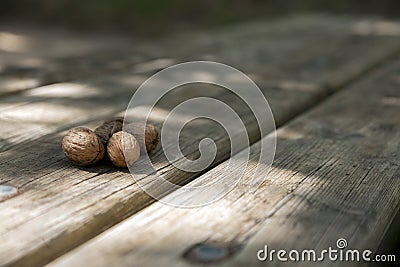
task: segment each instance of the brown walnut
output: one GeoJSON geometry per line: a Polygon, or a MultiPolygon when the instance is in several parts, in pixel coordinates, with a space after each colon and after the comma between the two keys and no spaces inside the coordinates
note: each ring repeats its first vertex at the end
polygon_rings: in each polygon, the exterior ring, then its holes
{"type": "Polygon", "coordinates": [[[101,125],[94,130],[94,131],[99,137],[103,143],[105,145],[106,145],[108,141],[114,133],[121,131],[122,131],[123,123],[123,117],[116,117],[106,121],[101,125]]]}
{"type": "Polygon", "coordinates": [[[101,160],[105,153],[105,149],[103,144],[97,135],[91,130],[85,127],[77,127],[70,130],[64,137],[62,141],[62,148],[67,158],[71,160],[75,164],[81,166],[85,166],[93,164],[101,160]]]}
{"type": "Polygon", "coordinates": [[[139,159],[140,155],[140,147],[138,142],[136,138],[132,134],[125,132],[120,131],[112,135],[107,145],[107,152],[109,158],[115,166],[120,167],[124,167],[131,166],[139,159]]]}
{"type": "Polygon", "coordinates": [[[141,151],[150,153],[152,151],[156,148],[160,140],[160,137],[158,131],[156,127],[150,124],[146,124],[144,134],[143,136],[143,128],[142,124],[136,123],[130,123],[126,125],[125,125],[123,129],[123,131],[133,134],[135,136],[139,143],[141,151]]]}

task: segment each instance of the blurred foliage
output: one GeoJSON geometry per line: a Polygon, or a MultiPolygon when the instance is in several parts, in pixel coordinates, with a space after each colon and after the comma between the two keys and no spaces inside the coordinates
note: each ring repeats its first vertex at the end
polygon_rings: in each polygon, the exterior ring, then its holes
{"type": "Polygon", "coordinates": [[[326,1],[322,0],[304,0],[300,1],[290,0],[204,0],[200,1],[180,0],[0,0],[0,18],[5,19],[22,20],[31,22],[44,23],[67,26],[80,29],[112,30],[131,31],[145,33],[159,33],[171,30],[192,27],[208,27],[241,20],[260,17],[273,17],[288,13],[321,11],[357,14],[378,14],[386,16],[400,16],[400,1],[392,0],[375,0],[371,1],[349,0],[326,1]]]}

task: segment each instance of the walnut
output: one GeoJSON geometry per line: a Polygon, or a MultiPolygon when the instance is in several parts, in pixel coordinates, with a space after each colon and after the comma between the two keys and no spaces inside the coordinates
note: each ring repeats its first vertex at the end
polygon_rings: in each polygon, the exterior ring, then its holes
{"type": "Polygon", "coordinates": [[[75,164],[81,166],[85,166],[93,164],[101,160],[105,153],[105,149],[103,144],[97,135],[91,130],[85,127],[77,127],[70,130],[64,137],[62,141],[62,148],[67,158],[71,160],[75,164]]]}
{"type": "Polygon", "coordinates": [[[152,151],[156,148],[158,144],[160,139],[158,131],[156,127],[148,123],[145,127],[145,138],[143,138],[143,128],[142,124],[136,123],[130,123],[126,125],[125,125],[123,129],[123,131],[128,132],[134,135],[138,141],[140,146],[141,151],[150,153],[152,151]]]}
{"type": "Polygon", "coordinates": [[[122,131],[123,121],[123,117],[116,117],[106,121],[101,125],[94,130],[94,131],[99,137],[103,143],[105,145],[106,145],[111,136],[115,133],[119,131],[122,131]]]}
{"type": "Polygon", "coordinates": [[[134,162],[138,160],[140,156],[140,147],[138,142],[136,138],[132,134],[125,132],[119,131],[121,132],[114,133],[109,140],[107,147],[107,152],[110,159],[115,166],[119,167],[123,167],[132,166],[134,162]]]}

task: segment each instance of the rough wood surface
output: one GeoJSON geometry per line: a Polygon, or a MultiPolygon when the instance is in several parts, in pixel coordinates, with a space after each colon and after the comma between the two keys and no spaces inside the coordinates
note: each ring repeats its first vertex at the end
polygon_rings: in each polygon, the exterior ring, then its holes
{"type": "MultiPolygon", "coordinates": [[[[7,241],[0,249],[0,258],[3,265],[30,266],[50,260],[66,250],[83,242],[154,201],[154,200],[141,190],[127,171],[114,168],[109,164],[85,168],[78,168],[70,164],[63,155],[60,146],[61,138],[63,133],[44,137],[20,147],[3,152],[0,156],[1,174],[1,182],[18,188],[21,193],[15,197],[0,203],[3,216],[1,233],[7,241]]],[[[229,153],[228,138],[224,130],[213,123],[208,123],[206,128],[202,125],[201,132],[195,123],[182,134],[182,142],[183,153],[190,158],[196,158],[198,154],[198,142],[206,136],[217,140],[218,152],[214,165],[226,158],[229,153]]],[[[157,169],[162,171],[170,180],[176,183],[181,183],[195,177],[197,173],[188,173],[176,170],[165,158],[159,150],[152,155],[152,160],[157,169]]],[[[274,100],[277,114],[282,110],[286,115],[291,113],[285,109],[287,104],[293,107],[308,106],[317,95],[308,93],[284,94],[274,100]]],[[[249,113],[249,109],[244,109],[241,102],[233,101],[222,94],[218,98],[230,104],[234,108],[241,110],[240,114],[250,131],[251,141],[256,141],[258,137],[255,127],[256,123],[249,113]]],[[[165,115],[165,111],[157,115],[153,123],[159,125],[165,115]]],[[[101,122],[95,122],[89,125],[92,129],[101,122]]],[[[175,94],[172,99],[180,101],[175,94]]],[[[201,92],[196,89],[189,92],[201,92]]],[[[191,96],[186,93],[186,98],[191,96]]],[[[167,103],[173,104],[172,100],[167,103]]]]}
{"type": "MultiPolygon", "coordinates": [[[[89,86],[83,90],[81,83],[72,83],[77,92],[72,95],[65,83],[30,90],[18,97],[8,97],[0,99],[1,114],[13,131],[10,135],[4,134],[4,143],[13,148],[0,154],[0,183],[12,185],[19,189],[19,195],[0,203],[2,217],[0,233],[5,240],[0,248],[0,266],[33,266],[45,263],[89,239],[153,202],[149,196],[141,191],[128,173],[107,165],[84,168],[75,168],[65,159],[60,148],[61,133],[50,134],[74,125],[115,113],[126,105],[133,88],[144,76],[132,76],[128,74],[104,78],[98,83],[91,81],[89,86]],[[45,103],[67,108],[53,109],[45,103]],[[34,95],[39,96],[34,103],[30,103],[34,95]],[[36,108],[42,113],[27,112],[36,108]],[[48,121],[44,124],[35,124],[41,120],[48,121]],[[36,120],[31,126],[27,123],[36,120]],[[65,88],[67,96],[62,95],[65,88]],[[23,121],[25,115],[31,116],[23,121]],[[38,125],[42,131],[35,129],[38,125]]],[[[254,76],[268,97],[278,126],[318,102],[337,86],[348,82],[385,59],[399,48],[399,36],[382,36],[371,33],[361,36],[352,30],[357,21],[339,18],[336,25],[333,18],[313,17],[309,19],[282,21],[271,25],[266,23],[237,26],[223,33],[214,41],[205,35],[193,38],[194,50],[186,51],[190,46],[187,39],[183,51],[176,51],[181,60],[212,55],[217,59],[239,66],[254,76]],[[320,56],[329,63],[323,67],[312,59],[320,56]],[[245,60],[241,54],[250,42],[253,48],[248,47],[249,59],[245,60]],[[325,32],[324,38],[315,37],[325,32]],[[273,31],[275,36],[267,38],[273,31]],[[261,52],[260,60],[255,62],[261,52]],[[231,50],[227,44],[232,44],[231,50]],[[354,39],[358,40],[354,46],[354,39]]],[[[182,145],[185,155],[195,158],[198,154],[198,141],[207,136],[217,139],[218,153],[215,165],[229,156],[227,136],[214,124],[200,130],[193,125],[186,134],[191,137],[186,139],[182,145]]],[[[196,173],[179,172],[166,162],[161,153],[157,152],[153,156],[154,164],[174,182],[182,183],[194,178],[196,173]]],[[[252,141],[256,141],[258,137],[253,120],[237,101],[224,94],[217,95],[238,109],[248,127],[252,141]]],[[[159,106],[167,110],[175,103],[166,101],[159,106]]],[[[200,94],[215,94],[215,89],[203,90],[200,94]]],[[[161,122],[164,114],[161,108],[161,115],[154,119],[156,124],[161,122]]],[[[200,92],[191,89],[186,97],[200,92]]],[[[93,128],[101,122],[96,121],[89,125],[93,128]]],[[[170,98],[180,101],[177,96],[170,98]]],[[[146,47],[153,52],[154,47],[146,47]]],[[[3,126],[1,131],[8,132],[3,126]]]]}
{"type": "Polygon", "coordinates": [[[132,47],[131,43],[140,43],[139,38],[123,38],[119,36],[112,35],[70,32],[63,29],[51,28],[40,29],[29,25],[21,25],[1,22],[0,27],[0,96],[18,92],[47,84],[102,74],[108,72],[113,72],[135,66],[135,64],[149,60],[148,56],[135,50],[136,46],[132,47]]]}
{"type": "MultiPolygon", "coordinates": [[[[82,123],[93,117],[92,110],[97,109],[96,115],[111,114],[120,110],[126,106],[133,91],[146,75],[137,78],[139,72],[151,72],[180,61],[186,60],[207,59],[231,64],[250,75],[261,87],[276,87],[284,90],[283,94],[289,94],[293,91],[319,91],[332,92],[384,60],[400,49],[400,37],[394,29],[400,25],[394,22],[386,22],[386,27],[377,27],[383,23],[381,20],[322,16],[307,16],[280,20],[271,22],[261,21],[233,26],[219,30],[178,35],[157,42],[136,44],[132,49],[116,53],[115,58],[111,55],[106,55],[101,59],[93,57],[93,64],[97,66],[111,66],[121,58],[127,57],[125,62],[130,62],[131,57],[159,58],[135,65],[123,74],[67,83],[61,83],[43,87],[19,95],[0,98],[0,123],[7,126],[1,129],[0,151],[6,150],[17,144],[82,123]]],[[[73,69],[80,64],[73,61],[61,63],[60,67],[73,69]]],[[[83,57],[82,62],[89,65],[91,61],[90,56],[87,61],[83,57]]],[[[87,68],[96,72],[92,65],[87,68]]],[[[82,72],[79,68],[72,73],[82,72]]]]}
{"type": "MultiPolygon", "coordinates": [[[[224,251],[227,255],[217,266],[287,266],[286,262],[262,262],[257,260],[257,251],[268,245],[269,249],[301,250],[314,248],[317,252],[329,247],[336,248],[336,241],[340,238],[346,238],[349,248],[362,250],[369,249],[375,253],[386,230],[400,207],[400,168],[399,164],[400,132],[400,75],[400,59],[332,97],[322,104],[279,129],[277,153],[272,169],[264,183],[255,194],[249,193],[249,179],[254,171],[254,164],[248,167],[244,178],[239,185],[223,199],[206,207],[191,209],[179,209],[156,203],[145,209],[48,265],[53,267],[86,265],[93,266],[196,266],[209,260],[224,251]],[[218,247],[188,259],[183,258],[195,244],[218,247]],[[227,252],[231,248],[235,248],[232,257],[227,252]]],[[[191,182],[191,186],[199,186],[226,174],[224,170],[225,162],[191,182]]],[[[170,194],[166,198],[180,198],[188,202],[203,196],[189,195],[179,190],[170,194]]],[[[344,262],[303,262],[304,266],[342,266],[344,262]]],[[[252,158],[256,161],[259,150],[259,142],[252,146],[252,158]]],[[[366,262],[351,262],[349,266],[364,266],[366,262]]]]}

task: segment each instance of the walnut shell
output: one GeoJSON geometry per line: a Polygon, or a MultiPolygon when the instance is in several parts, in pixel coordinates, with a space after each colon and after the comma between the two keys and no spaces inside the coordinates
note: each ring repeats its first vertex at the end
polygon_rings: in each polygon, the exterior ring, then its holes
{"type": "Polygon", "coordinates": [[[105,149],[103,144],[97,135],[91,130],[85,127],[77,127],[70,130],[64,137],[62,141],[62,148],[66,157],[70,160],[75,164],[81,166],[85,166],[93,164],[101,160],[105,153],[105,149]]]}
{"type": "Polygon", "coordinates": [[[113,134],[119,131],[122,131],[123,121],[123,117],[116,117],[106,121],[101,125],[94,130],[94,131],[99,137],[103,143],[105,146],[113,134]]]}
{"type": "Polygon", "coordinates": [[[141,151],[150,153],[152,151],[156,148],[160,140],[159,134],[157,128],[154,126],[150,124],[146,124],[145,129],[145,137],[143,137],[143,128],[142,124],[136,123],[130,123],[126,125],[125,125],[123,129],[123,131],[128,132],[134,135],[138,141],[141,149],[141,151]]]}
{"type": "Polygon", "coordinates": [[[138,142],[136,138],[132,134],[125,132],[120,131],[112,135],[112,136],[109,140],[107,147],[107,152],[110,159],[115,166],[120,167],[124,167],[131,166],[139,159],[140,155],[140,147],[138,142]],[[124,143],[125,145],[125,151],[124,148],[124,143]]]}

